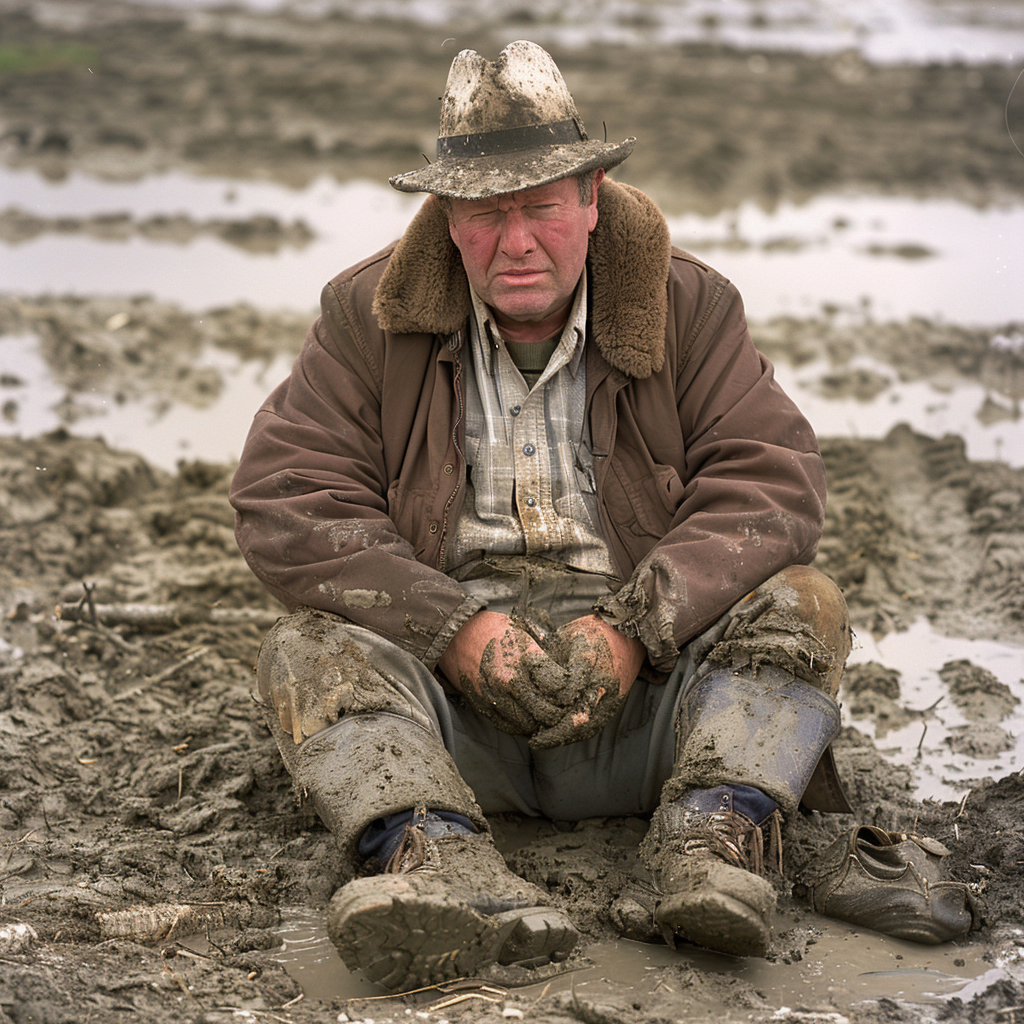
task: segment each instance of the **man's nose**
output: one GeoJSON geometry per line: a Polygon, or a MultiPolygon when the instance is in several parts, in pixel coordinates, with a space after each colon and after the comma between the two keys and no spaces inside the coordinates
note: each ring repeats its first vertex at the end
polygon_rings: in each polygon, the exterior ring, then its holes
{"type": "Polygon", "coordinates": [[[502,252],[511,259],[521,258],[533,252],[536,247],[535,240],[527,219],[520,211],[512,210],[507,213],[503,223],[501,244],[502,252]]]}

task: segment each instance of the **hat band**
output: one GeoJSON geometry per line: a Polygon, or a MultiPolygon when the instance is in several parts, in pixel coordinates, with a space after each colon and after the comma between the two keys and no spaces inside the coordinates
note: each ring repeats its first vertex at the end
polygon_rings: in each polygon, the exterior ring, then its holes
{"type": "Polygon", "coordinates": [[[437,141],[437,157],[476,157],[506,154],[551,145],[570,144],[588,140],[575,119],[569,119],[551,124],[526,126],[467,135],[439,137],[437,141]]]}

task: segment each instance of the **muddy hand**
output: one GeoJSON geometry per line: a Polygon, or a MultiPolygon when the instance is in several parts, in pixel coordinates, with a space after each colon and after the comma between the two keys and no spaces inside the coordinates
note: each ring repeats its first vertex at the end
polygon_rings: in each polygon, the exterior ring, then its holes
{"type": "Polygon", "coordinates": [[[579,661],[568,669],[569,689],[576,691],[576,696],[568,707],[562,709],[559,720],[544,728],[538,730],[530,737],[529,744],[533,749],[544,749],[581,741],[599,733],[619,710],[626,699],[626,695],[620,692],[618,680],[593,663],[579,661]]]}
{"type": "Polygon", "coordinates": [[[472,707],[503,731],[516,735],[531,735],[539,729],[558,720],[564,712],[556,698],[564,689],[567,674],[564,668],[548,656],[534,639],[504,615],[483,611],[473,616],[456,635],[439,663],[439,667],[472,707]]]}
{"type": "Polygon", "coordinates": [[[523,650],[511,674],[493,669],[494,640],[485,653],[477,685],[463,689],[463,694],[472,706],[503,731],[517,735],[532,736],[539,730],[558,721],[564,714],[564,708],[554,701],[551,694],[565,691],[568,672],[541,651],[523,650]]]}
{"type": "Polygon", "coordinates": [[[627,638],[593,615],[569,622],[559,630],[555,646],[558,660],[566,666],[567,680],[563,713],[559,720],[538,731],[531,737],[530,744],[534,749],[543,749],[580,741],[596,734],[612,719],[622,706],[645,657],[645,651],[638,641],[627,638]]]}

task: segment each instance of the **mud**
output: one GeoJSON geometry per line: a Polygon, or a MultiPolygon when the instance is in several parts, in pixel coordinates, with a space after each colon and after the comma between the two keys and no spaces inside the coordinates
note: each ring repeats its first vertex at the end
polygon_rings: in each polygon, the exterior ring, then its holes
{"type": "MultiPolygon", "coordinates": [[[[299,349],[309,323],[309,314],[264,312],[238,304],[205,311],[191,311],[144,296],[88,299],[47,295],[30,297],[0,294],[0,332],[5,335],[33,335],[39,338],[41,351],[53,378],[65,391],[60,410],[64,423],[73,423],[106,401],[122,404],[135,399],[145,399],[155,411],[176,402],[203,409],[214,403],[223,391],[223,380],[218,370],[200,365],[203,352],[216,350],[270,362],[276,354],[299,349]]],[[[0,400],[5,418],[14,421],[30,383],[13,365],[0,377],[0,400]]]]}
{"type": "MultiPolygon", "coordinates": [[[[0,803],[5,924],[31,926],[38,938],[19,951],[13,944],[0,961],[0,1006],[11,1020],[72,1020],[85,1005],[102,1021],[130,1008],[150,1020],[229,1020],[239,1009],[298,1021],[320,1019],[326,1008],[315,999],[284,1006],[302,993],[275,957],[275,926],[288,906],[324,907],[341,873],[329,833],[295,802],[273,743],[252,700],[253,663],[263,631],[259,624],[205,622],[197,610],[274,609],[235,551],[226,496],[230,467],[185,462],[173,476],[93,441],[60,435],[0,443],[0,541],[6,554],[0,575],[5,600],[2,729],[4,790],[0,803]],[[109,626],[89,618],[88,596],[108,607],[142,600],[181,609],[183,626],[168,618],[109,626]],[[200,955],[181,945],[186,924],[215,943],[200,955]],[[113,935],[103,921],[135,919],[135,931],[113,935]],[[82,608],[73,621],[54,615],[58,604],[82,608]]],[[[992,494],[1024,496],[1024,472],[968,463],[959,448],[900,430],[883,443],[827,442],[826,457],[837,486],[830,535],[842,528],[853,543],[824,543],[820,565],[845,583],[857,630],[884,629],[922,614],[989,636],[1022,639],[1020,604],[1007,599],[1006,581],[986,567],[986,529],[992,494]],[[917,513],[927,504],[944,529],[930,532],[917,513]],[[887,451],[901,470],[886,473],[887,451]]],[[[971,783],[964,801],[940,804],[913,800],[908,782],[860,732],[847,728],[837,741],[837,758],[861,821],[896,830],[916,826],[951,847],[952,876],[973,885],[981,910],[980,939],[998,956],[1021,925],[1024,783],[1019,775],[971,783]]],[[[585,932],[585,948],[615,936],[609,907],[631,881],[644,821],[586,822],[565,832],[548,825],[509,855],[512,866],[551,892],[585,932]]],[[[672,989],[636,1000],[507,995],[502,1004],[536,1020],[654,1020],[686,1003],[684,993],[724,983],[687,963],[685,950],[677,967],[659,968],[672,989]]],[[[791,887],[848,818],[813,815],[787,821],[781,907],[810,913],[791,887]]],[[[873,692],[880,726],[910,714],[890,673],[864,668],[850,673],[850,701],[860,712],[873,692]]],[[[1011,706],[1006,693],[982,672],[963,663],[947,666],[959,700],[980,700],[989,727],[1011,706]]],[[[735,984],[724,989],[717,1018],[781,1019],[770,993],[735,984]]],[[[871,1002],[819,1009],[866,1021],[934,1019],[934,1007],[871,1002]]],[[[808,944],[827,921],[779,933],[772,956],[810,956],[808,944]]],[[[405,1019],[403,1004],[351,1004],[337,998],[331,1010],[358,1019],[405,1019]]],[[[979,995],[988,1012],[1020,1004],[1021,984],[1011,978],[979,995]]],[[[498,1006],[476,1000],[459,1005],[475,1019],[498,1018],[498,1006]]],[[[941,1019],[983,1020],[981,1005],[959,1010],[950,1002],[941,1019]]],[[[512,819],[497,824],[513,837],[522,826],[512,819]]]]}
{"type": "Polygon", "coordinates": [[[302,248],[314,238],[313,232],[303,220],[284,225],[276,217],[264,216],[241,220],[214,219],[197,221],[187,216],[155,216],[138,220],[127,212],[81,217],[46,218],[10,208],[0,213],[0,240],[15,244],[36,238],[49,232],[81,235],[111,241],[124,241],[135,237],[184,245],[203,235],[215,237],[252,253],[273,253],[286,246],[302,248]]]}
{"type": "MultiPolygon", "coordinates": [[[[917,800],[910,771],[888,757],[887,737],[909,723],[933,720],[892,668],[878,662],[852,667],[840,695],[845,712],[875,725],[874,739],[846,724],[835,753],[859,822],[930,835],[950,848],[949,874],[972,886],[980,923],[961,957],[990,963],[992,975],[939,1002],[889,993],[881,978],[796,1001],[766,975],[723,974],[720,962],[689,947],[607,979],[601,993],[567,982],[454,1001],[435,992],[401,1001],[306,996],[282,964],[279,929],[296,908],[321,916],[343,871],[334,841],[307,806],[299,806],[253,695],[253,664],[268,620],[280,612],[237,554],[226,496],[232,466],[187,460],[168,473],[134,454],[64,432],[0,442],[0,1021],[115,1021],[132,1012],[146,1021],[496,1020],[630,1022],[687,1019],[871,1024],[1011,1021],[1023,1003],[1024,777],[960,778],[956,801],[917,800]]],[[[0,160],[59,180],[74,171],[129,180],[169,168],[302,185],[318,175],[379,180],[419,165],[434,143],[438,94],[452,51],[423,44],[423,28],[395,22],[171,10],[103,2],[1,2],[0,160]]],[[[1020,157],[1005,143],[1004,105],[1018,71],[1002,65],[869,66],[853,53],[821,57],[686,45],[643,53],[604,44],[577,51],[553,49],[593,136],[637,134],[641,142],[620,175],[675,211],[715,212],[750,197],[767,204],[838,190],[993,201],[1024,195],[1020,157]]],[[[840,583],[858,636],[878,638],[925,618],[944,635],[1024,645],[1024,470],[967,460],[960,437],[925,437],[904,425],[880,440],[823,437],[831,498],[817,566],[840,583]]],[[[299,347],[310,316],[245,307],[183,308],[142,296],[112,298],[0,295],[0,334],[38,336],[48,369],[67,393],[60,412],[70,427],[99,402],[214,403],[224,380],[200,358],[211,349],[268,362],[299,347]]],[[[987,416],[1019,418],[1024,379],[1020,323],[989,330],[927,320],[887,325],[830,313],[752,325],[759,344],[775,360],[829,362],[831,394],[872,396],[884,375],[988,388],[987,416]],[[877,358],[886,370],[865,371],[854,357],[877,358]]],[[[573,825],[493,820],[511,865],[565,907],[585,936],[574,979],[618,938],[609,908],[633,882],[645,820],[600,820],[573,825]]],[[[799,813],[786,820],[779,924],[766,970],[812,961],[828,935],[840,934],[860,965],[872,934],[853,934],[811,912],[800,881],[851,818],[799,813]]],[[[954,658],[943,679],[962,716],[943,764],[1005,748],[1013,698],[978,665],[954,658]]],[[[10,243],[23,231],[185,235],[248,233],[250,248],[302,245],[296,224],[215,223],[194,218],[161,224],[135,216],[61,223],[10,209],[0,219],[10,243]]],[[[13,366],[0,377],[3,416],[12,422],[31,382],[13,366]]],[[[471,44],[486,49],[487,33],[529,35],[526,13],[511,12],[503,25],[483,25],[471,44]]],[[[895,967],[925,962],[907,945],[895,967]]]]}
{"type": "MultiPolygon", "coordinates": [[[[525,8],[487,20],[472,15],[432,33],[402,22],[257,15],[240,10],[187,12],[98,0],[36,6],[25,0],[4,0],[4,43],[14,52],[17,74],[5,73],[0,84],[0,154],[10,166],[33,166],[57,180],[74,168],[114,177],[134,177],[171,167],[302,184],[323,173],[377,180],[422,166],[434,152],[439,113],[438,99],[455,47],[441,45],[446,35],[480,50],[530,35],[536,21],[525,8]]],[[[869,65],[853,51],[818,57],[693,45],[646,48],[641,60],[632,48],[596,43],[579,50],[551,46],[592,138],[639,138],[625,179],[649,191],[665,209],[715,211],[750,197],[768,203],[850,188],[921,195],[954,195],[980,203],[1021,195],[1023,187],[1014,147],[993,144],[1007,135],[1004,110],[1018,72],[1006,65],[869,65]]],[[[1024,106],[1008,114],[1015,137],[1024,136],[1024,106]]]]}

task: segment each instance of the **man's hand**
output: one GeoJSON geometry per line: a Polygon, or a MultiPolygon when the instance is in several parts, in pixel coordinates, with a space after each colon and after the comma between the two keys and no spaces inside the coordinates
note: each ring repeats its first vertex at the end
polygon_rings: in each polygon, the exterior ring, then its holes
{"type": "Polygon", "coordinates": [[[584,616],[561,627],[552,639],[549,653],[511,618],[483,610],[472,616],[456,634],[437,666],[475,709],[506,733],[529,736],[532,748],[542,749],[580,741],[598,733],[621,707],[647,655],[644,646],[595,616],[584,616]]]}
{"type": "Polygon", "coordinates": [[[620,694],[625,696],[633,685],[646,658],[646,649],[638,639],[629,637],[596,615],[588,615],[569,622],[558,630],[558,635],[569,639],[574,645],[574,654],[605,665],[608,672],[617,680],[620,694]]]}
{"type": "Polygon", "coordinates": [[[568,675],[568,685],[564,692],[569,699],[560,719],[533,734],[530,740],[531,748],[542,749],[580,741],[596,734],[609,722],[624,702],[646,657],[646,650],[638,640],[626,636],[596,616],[590,615],[569,622],[558,630],[556,643],[558,660],[565,665],[568,675]]]}
{"type": "Polygon", "coordinates": [[[516,735],[531,736],[540,729],[557,721],[564,713],[559,699],[567,681],[566,670],[550,658],[530,635],[516,626],[507,615],[482,610],[473,615],[454,636],[437,666],[471,705],[503,731],[516,735]]]}

